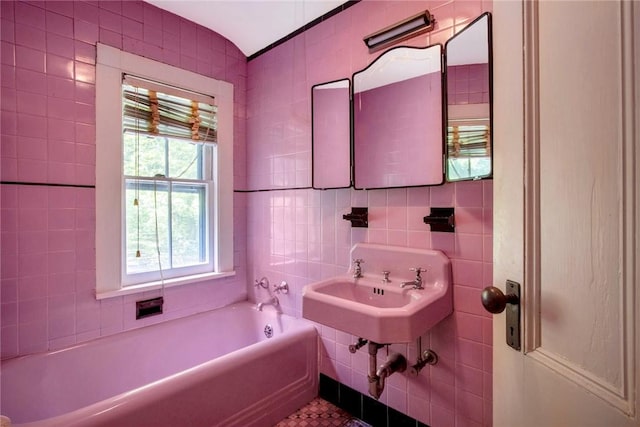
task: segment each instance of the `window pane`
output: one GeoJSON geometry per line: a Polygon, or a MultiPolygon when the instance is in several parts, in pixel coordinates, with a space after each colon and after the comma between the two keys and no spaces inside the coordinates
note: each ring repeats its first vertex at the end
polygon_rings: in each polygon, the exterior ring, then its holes
{"type": "Polygon", "coordinates": [[[169,177],[173,178],[202,179],[202,146],[189,143],[183,140],[179,140],[169,139],[169,177]]]}
{"type": "Polygon", "coordinates": [[[448,166],[449,179],[455,180],[456,179],[466,179],[474,177],[478,177],[487,176],[491,170],[491,157],[473,157],[451,158],[448,159],[448,166]]]}
{"type": "Polygon", "coordinates": [[[153,182],[145,181],[127,180],[126,185],[126,246],[127,274],[132,274],[159,270],[159,263],[157,251],[157,240],[160,247],[160,260],[163,270],[170,268],[169,259],[169,212],[168,183],[157,182],[155,192],[153,182]],[[139,206],[134,206],[137,191],[138,195],[139,206]],[[158,239],[156,239],[156,217],[158,226],[158,239]],[[136,252],[139,248],[141,257],[136,257],[136,252]]]}
{"type": "Polygon", "coordinates": [[[123,134],[124,156],[124,174],[130,176],[153,177],[157,174],[166,175],[166,143],[164,137],[154,137],[146,135],[137,135],[131,132],[127,132],[123,134]],[[136,173],[136,160],[139,168],[139,173],[136,173]],[[136,142],[139,148],[136,151],[136,142]]]}
{"type": "Polygon", "coordinates": [[[172,233],[173,267],[183,267],[206,262],[207,233],[205,207],[206,193],[204,184],[174,184],[172,195],[172,233]]]}

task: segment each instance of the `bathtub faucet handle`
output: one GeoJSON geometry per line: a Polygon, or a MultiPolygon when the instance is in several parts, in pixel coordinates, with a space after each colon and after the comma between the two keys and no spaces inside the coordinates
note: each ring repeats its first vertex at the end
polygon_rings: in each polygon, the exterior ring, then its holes
{"type": "Polygon", "coordinates": [[[256,287],[261,287],[265,289],[268,289],[269,287],[269,281],[267,277],[263,277],[258,281],[256,278],[254,285],[256,287]]]}
{"type": "Polygon", "coordinates": [[[273,287],[275,293],[279,293],[288,294],[289,290],[288,284],[286,281],[282,281],[278,286],[278,284],[274,284],[273,287]]]}

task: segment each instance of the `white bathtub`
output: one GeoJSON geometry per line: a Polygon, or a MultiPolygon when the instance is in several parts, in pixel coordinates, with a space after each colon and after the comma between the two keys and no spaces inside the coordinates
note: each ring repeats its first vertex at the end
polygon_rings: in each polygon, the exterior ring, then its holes
{"type": "Polygon", "coordinates": [[[11,418],[14,426],[35,427],[45,426],[86,427],[108,426],[131,427],[271,426],[317,396],[318,379],[317,332],[311,324],[289,316],[276,314],[271,306],[259,313],[252,304],[242,302],[220,309],[107,337],[59,351],[16,358],[1,362],[1,413],[11,418]],[[267,339],[263,331],[268,323],[273,328],[273,337],[267,339]]]}

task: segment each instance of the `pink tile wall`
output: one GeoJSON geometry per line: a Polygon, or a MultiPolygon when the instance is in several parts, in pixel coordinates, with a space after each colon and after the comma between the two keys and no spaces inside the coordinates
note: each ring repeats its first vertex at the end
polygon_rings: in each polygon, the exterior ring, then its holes
{"type": "MultiPolygon", "coordinates": [[[[235,124],[235,183],[240,188],[244,187],[245,165],[246,58],[232,43],[213,32],[141,1],[67,1],[25,2],[1,1],[0,5],[1,51],[1,177],[3,182],[12,181],[93,186],[95,180],[95,118],[95,43],[100,42],[133,53],[234,84],[235,124]]],[[[235,198],[235,263],[238,274],[236,278],[166,289],[165,294],[165,315],[135,321],[135,301],[159,295],[153,292],[95,301],[95,192],[93,188],[34,186],[2,184],[1,192],[1,354],[3,358],[58,348],[97,337],[217,307],[245,298],[246,196],[238,193],[235,198]]]]}
{"type": "MultiPolygon", "coordinates": [[[[288,281],[292,292],[279,298],[286,312],[300,316],[302,289],[306,284],[347,271],[350,247],[357,242],[372,242],[443,250],[453,260],[454,314],[423,336],[423,346],[433,348],[441,358],[437,366],[424,369],[416,379],[403,375],[391,376],[381,400],[386,404],[433,427],[466,426],[490,426],[492,422],[492,319],[482,309],[479,296],[482,288],[492,282],[492,181],[457,183],[434,187],[363,191],[348,189],[320,191],[306,189],[252,193],[248,195],[248,238],[249,278],[267,276],[273,282],[288,281]],[[456,234],[432,233],[422,220],[431,207],[456,207],[456,234]],[[369,206],[369,229],[350,228],[349,223],[341,219],[351,206],[369,206]]],[[[427,8],[437,17],[436,30],[429,35],[410,40],[412,45],[442,43],[483,12],[491,9],[491,3],[482,1],[369,1],[365,0],[254,60],[248,65],[247,106],[247,183],[250,189],[273,188],[287,184],[304,186],[310,184],[308,165],[304,160],[310,145],[310,89],[312,85],[348,76],[370,63],[376,56],[368,53],[361,39],[365,35],[427,8]]],[[[347,347],[357,338],[331,328],[321,327],[323,347],[321,369],[323,373],[366,394],[368,359],[364,349],[352,356],[347,347]]],[[[393,345],[394,349],[414,359],[417,353],[414,345],[393,345]]],[[[257,300],[268,297],[264,289],[250,289],[251,297],[257,300]]]]}

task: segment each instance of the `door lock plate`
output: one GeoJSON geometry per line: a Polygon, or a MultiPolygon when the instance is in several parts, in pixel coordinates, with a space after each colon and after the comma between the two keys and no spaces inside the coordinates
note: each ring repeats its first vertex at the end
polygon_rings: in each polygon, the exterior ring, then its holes
{"type": "Polygon", "coordinates": [[[507,279],[506,284],[506,296],[513,295],[517,298],[510,297],[517,303],[507,303],[505,308],[506,314],[506,341],[509,346],[518,351],[521,351],[521,341],[520,336],[521,332],[520,323],[520,306],[521,308],[520,299],[521,287],[519,283],[507,279]]]}

